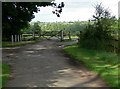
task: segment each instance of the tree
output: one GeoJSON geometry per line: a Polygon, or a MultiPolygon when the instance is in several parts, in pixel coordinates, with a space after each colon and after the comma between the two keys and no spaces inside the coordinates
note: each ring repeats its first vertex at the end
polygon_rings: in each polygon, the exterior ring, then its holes
{"type": "MultiPolygon", "coordinates": [[[[63,2],[57,6],[54,2],[3,2],[2,5],[2,20],[3,38],[8,38],[7,39],[8,40],[10,40],[10,36],[16,34],[20,34],[21,30],[22,29],[28,25],[28,22],[32,21],[30,20],[32,19],[36,16],[33,15],[35,11],[36,12],[40,11],[38,7],[42,6],[46,7],[44,6],[51,6],[62,9],[64,7],[64,3],[63,2]]],[[[59,18],[58,13],[60,16],[61,11],[62,10],[58,10],[55,12],[57,12],[56,14],[59,18]]],[[[6,40],[4,39],[2,39],[4,40],[6,40]]]]}
{"type": "Polygon", "coordinates": [[[41,27],[40,27],[38,22],[36,22],[35,24],[34,22],[33,29],[33,35],[35,40],[35,34],[36,34],[40,35],[38,36],[41,37],[41,27]]]}
{"type": "Polygon", "coordinates": [[[95,24],[97,28],[97,29],[102,30],[110,30],[111,29],[111,25],[113,25],[114,24],[116,20],[115,16],[112,16],[110,12],[108,11],[110,10],[105,8],[101,5],[103,4],[97,4],[95,8],[96,9],[95,14],[94,16],[93,14],[94,22],[95,20],[95,24]]]}
{"type": "Polygon", "coordinates": [[[95,11],[95,15],[93,15],[93,20],[91,21],[94,21],[94,24],[90,24],[91,22],[89,19],[89,23],[85,30],[86,31],[82,33],[81,36],[80,42],[81,46],[92,49],[98,49],[102,50],[101,49],[105,50],[108,44],[111,44],[111,40],[112,36],[111,35],[112,31],[111,33],[112,26],[115,22],[116,19],[114,15],[113,17],[107,8],[106,10],[102,5],[103,4],[98,4],[97,6],[96,4],[95,11]]]}

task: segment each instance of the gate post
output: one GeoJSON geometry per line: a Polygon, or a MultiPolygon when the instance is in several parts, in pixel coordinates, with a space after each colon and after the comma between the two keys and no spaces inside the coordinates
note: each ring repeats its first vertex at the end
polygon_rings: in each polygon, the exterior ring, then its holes
{"type": "Polygon", "coordinates": [[[63,30],[61,30],[61,35],[60,33],[61,39],[62,42],[64,39],[63,30]]]}
{"type": "Polygon", "coordinates": [[[22,33],[20,36],[20,41],[22,41],[22,33]]]}
{"type": "Polygon", "coordinates": [[[14,41],[14,39],[13,34],[11,37],[12,45],[14,41]]]}

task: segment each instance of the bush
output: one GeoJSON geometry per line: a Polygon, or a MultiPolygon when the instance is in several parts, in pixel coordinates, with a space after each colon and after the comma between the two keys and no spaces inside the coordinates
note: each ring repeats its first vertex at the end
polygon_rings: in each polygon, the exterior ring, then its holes
{"type": "Polygon", "coordinates": [[[111,38],[112,38],[110,34],[110,31],[104,30],[100,30],[94,27],[94,26],[90,26],[84,29],[85,31],[80,34],[80,38],[79,42],[80,46],[86,48],[90,49],[105,50],[107,49],[107,45],[109,44],[113,44],[111,42],[111,38]]]}

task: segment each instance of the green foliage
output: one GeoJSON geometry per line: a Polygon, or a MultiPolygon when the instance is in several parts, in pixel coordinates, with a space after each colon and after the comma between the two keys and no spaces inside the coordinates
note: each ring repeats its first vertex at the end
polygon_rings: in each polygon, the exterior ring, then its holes
{"type": "Polygon", "coordinates": [[[93,19],[94,23],[91,25],[90,19],[88,25],[80,35],[80,40],[79,42],[81,46],[87,48],[91,49],[104,50],[108,49],[108,47],[107,49],[108,45],[113,44],[112,41],[112,39],[114,39],[111,34],[112,34],[114,30],[112,30],[113,28],[112,26],[114,25],[116,20],[114,16],[111,16],[111,13],[106,9],[104,9],[104,7],[100,5],[96,5],[95,10],[96,8],[96,12],[94,16],[93,14],[94,21],[93,19]]]}
{"type": "Polygon", "coordinates": [[[83,22],[78,21],[69,23],[68,24],[65,29],[68,33],[69,30],[71,33],[71,35],[80,35],[78,33],[81,31],[83,31],[87,24],[87,22],[83,22]]]}
{"type": "MultiPolygon", "coordinates": [[[[76,21],[78,22],[50,22],[52,23],[48,22],[49,23],[45,22],[47,23],[43,22],[45,23],[41,22],[37,22],[41,29],[41,32],[48,31],[48,32],[52,31],[54,31],[52,32],[57,31],[55,32],[63,30],[65,34],[69,34],[67,33],[71,32],[71,35],[75,35],[79,33],[78,32],[83,30],[85,27],[87,23],[88,22],[82,22],[76,21]]],[[[30,23],[31,27],[29,28],[33,28],[32,27],[34,24],[35,23],[30,23]]]]}
{"type": "Polygon", "coordinates": [[[120,59],[120,57],[116,54],[107,52],[94,50],[90,50],[83,48],[82,48],[77,45],[71,45],[73,46],[69,46],[65,48],[64,49],[65,53],[69,54],[74,60],[82,62],[86,67],[95,72],[99,74],[100,74],[100,75],[106,82],[109,86],[114,87],[118,87],[118,86],[120,83],[118,81],[119,72],[119,68],[120,64],[118,59],[120,59]]]}
{"type": "Polygon", "coordinates": [[[52,2],[53,3],[49,2],[3,2],[2,5],[2,26],[3,32],[2,30],[3,34],[2,33],[3,37],[3,40],[10,40],[10,36],[16,34],[21,34],[21,29],[23,29],[28,25],[28,21],[29,23],[35,16],[33,15],[35,11],[37,13],[39,11],[40,11],[38,7],[42,6],[46,7],[44,6],[52,6],[57,9],[58,8],[60,8],[56,11],[57,13],[55,14],[59,17],[62,11],[61,11],[64,6],[64,3],[63,2],[57,6],[56,3],[52,2]]]}
{"type": "Polygon", "coordinates": [[[3,31],[3,38],[6,37],[8,37],[14,34],[20,34],[20,30],[28,25],[28,22],[31,21],[32,18],[34,18],[33,13],[34,12],[38,12],[38,10],[37,6],[41,6],[42,5],[47,6],[45,5],[50,5],[50,2],[43,4],[44,3],[39,3],[25,2],[27,3],[23,2],[12,2],[6,3],[8,2],[3,2],[2,5],[3,12],[2,13],[3,23],[2,21],[3,26],[2,24],[3,29],[2,27],[3,31]]]}
{"type": "Polygon", "coordinates": [[[111,38],[112,38],[110,34],[110,31],[104,30],[98,31],[100,30],[96,29],[92,26],[91,26],[87,28],[86,28],[84,32],[82,34],[81,32],[80,39],[80,43],[79,41],[80,45],[80,46],[90,49],[105,50],[107,46],[107,45],[111,43],[111,38]]]}
{"type": "MultiPolygon", "coordinates": [[[[118,34],[120,34],[120,17],[118,20],[118,34]]],[[[120,36],[117,37],[120,39],[120,36]]]]}
{"type": "Polygon", "coordinates": [[[34,35],[34,40],[35,38],[35,34],[39,34],[39,37],[41,37],[41,28],[37,22],[35,23],[34,24],[31,29],[32,29],[32,31],[34,35]]]}

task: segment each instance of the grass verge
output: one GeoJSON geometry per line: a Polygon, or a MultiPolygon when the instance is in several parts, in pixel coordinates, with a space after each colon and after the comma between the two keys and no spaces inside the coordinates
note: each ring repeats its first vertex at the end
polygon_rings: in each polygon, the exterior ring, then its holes
{"type": "Polygon", "coordinates": [[[106,82],[110,87],[118,87],[119,84],[120,86],[119,78],[118,80],[119,76],[118,78],[120,72],[118,70],[120,69],[118,69],[120,66],[120,62],[119,64],[118,59],[120,59],[120,55],[119,57],[117,54],[105,52],[102,51],[90,50],[82,48],[77,45],[71,45],[73,46],[69,46],[64,48],[64,52],[69,55],[73,58],[75,59],[73,60],[82,61],[85,65],[85,66],[91,70],[92,71],[99,73],[101,76],[106,82]]]}
{"type": "Polygon", "coordinates": [[[8,65],[6,64],[0,64],[0,65],[2,68],[1,67],[2,71],[1,69],[2,73],[0,77],[0,87],[4,86],[7,82],[9,78],[10,74],[10,69],[8,65]]]}
{"type": "Polygon", "coordinates": [[[21,41],[23,42],[18,42],[14,43],[10,42],[2,42],[2,47],[14,47],[19,46],[23,46],[27,44],[30,44],[38,42],[39,41],[21,41]]]}

